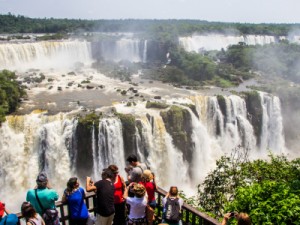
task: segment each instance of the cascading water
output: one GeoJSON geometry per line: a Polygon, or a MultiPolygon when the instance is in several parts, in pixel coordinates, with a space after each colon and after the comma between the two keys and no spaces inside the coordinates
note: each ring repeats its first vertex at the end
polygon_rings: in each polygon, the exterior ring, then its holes
{"type": "MultiPolygon", "coordinates": [[[[73,147],[71,143],[74,130],[77,122],[73,119],[69,119],[63,114],[59,114],[55,116],[47,116],[43,114],[33,114],[22,116],[8,116],[6,122],[1,125],[0,132],[0,160],[1,164],[0,175],[0,186],[1,184],[0,198],[7,201],[11,200],[15,204],[11,207],[15,207],[25,200],[26,190],[35,186],[35,178],[39,171],[45,170],[49,177],[50,183],[60,191],[65,188],[66,182],[71,175],[71,161],[69,153],[73,147]],[[14,195],[10,195],[13,189],[14,195]]],[[[17,207],[16,211],[20,210],[17,207]]]]}
{"type": "Polygon", "coordinates": [[[172,134],[168,133],[160,112],[169,110],[147,109],[142,101],[135,106],[129,107],[124,104],[114,105],[118,113],[131,114],[135,117],[134,149],[125,149],[125,140],[123,136],[123,126],[121,120],[116,117],[104,117],[100,119],[99,124],[94,123],[89,131],[85,130],[81,131],[81,139],[78,135],[83,128],[76,119],[70,119],[71,115],[61,114],[49,116],[42,113],[38,114],[34,113],[22,116],[7,116],[7,122],[3,123],[0,129],[0,186],[1,184],[0,198],[2,198],[13,189],[18,190],[20,194],[11,197],[14,202],[22,202],[25,197],[26,189],[35,186],[35,177],[42,169],[46,170],[52,185],[61,193],[69,176],[92,176],[95,181],[100,178],[101,170],[111,164],[116,164],[124,177],[125,159],[125,152],[132,152],[142,155],[141,159],[149,165],[156,175],[158,184],[166,189],[171,185],[176,185],[185,190],[194,190],[196,186],[214,166],[214,161],[224,154],[230,154],[231,150],[241,146],[248,149],[252,158],[259,157],[269,149],[277,153],[282,153],[284,149],[284,139],[282,133],[282,122],[279,98],[264,93],[260,93],[263,116],[261,143],[257,149],[253,128],[247,117],[248,113],[244,99],[238,96],[223,96],[224,100],[218,99],[214,96],[195,96],[185,101],[194,103],[199,119],[190,108],[177,104],[177,107],[187,110],[190,115],[190,121],[183,121],[191,127],[190,133],[185,134],[191,137],[192,143],[189,151],[182,152],[179,147],[175,145],[172,134]],[[217,133],[215,129],[211,129],[212,125],[219,128],[222,132],[217,133]],[[183,155],[188,153],[193,155],[190,158],[183,155]],[[84,170],[90,164],[91,171],[84,170]],[[76,167],[80,160],[81,167],[76,167]],[[225,104],[220,104],[223,100],[225,104]],[[79,168],[85,171],[79,171],[79,168]]]}
{"type": "Polygon", "coordinates": [[[123,142],[122,129],[121,121],[116,118],[105,118],[100,121],[99,126],[98,144],[96,150],[94,157],[97,159],[94,159],[94,178],[98,181],[101,177],[101,171],[105,168],[112,164],[117,165],[122,172],[125,167],[124,146],[123,142]]]}
{"type": "MultiPolygon", "coordinates": [[[[106,60],[117,62],[124,60],[127,60],[131,62],[140,62],[144,59],[145,59],[143,56],[143,52],[140,47],[141,41],[137,39],[129,38],[121,38],[121,39],[113,41],[103,41],[99,43],[94,44],[95,48],[99,50],[95,57],[99,57],[100,56],[106,60]]],[[[144,45],[147,44],[145,41],[144,45]]]]}
{"type": "Polygon", "coordinates": [[[196,187],[196,185],[201,183],[209,171],[214,168],[215,160],[218,156],[223,154],[215,139],[210,136],[206,127],[202,123],[188,107],[185,107],[189,112],[191,116],[191,124],[193,128],[192,139],[195,145],[192,160],[190,167],[192,171],[191,182],[191,187],[196,187]]]}
{"type": "Polygon", "coordinates": [[[156,113],[151,114],[153,121],[152,125],[146,117],[142,121],[143,130],[143,135],[145,135],[145,138],[149,144],[148,148],[149,154],[148,160],[150,163],[151,170],[155,172],[156,176],[157,176],[159,185],[166,188],[171,184],[175,185],[176,183],[189,184],[188,167],[188,162],[183,160],[183,154],[174,146],[172,142],[172,138],[167,132],[163,121],[161,117],[156,113]]]}
{"type": "Polygon", "coordinates": [[[144,41],[143,54],[143,63],[146,63],[147,61],[147,40],[144,41]]]}
{"type": "Polygon", "coordinates": [[[234,35],[211,34],[207,34],[209,35],[194,35],[190,37],[180,37],[179,40],[180,45],[187,51],[192,52],[190,51],[200,52],[203,50],[217,50],[226,49],[228,46],[238,44],[239,42],[243,42],[247,44],[248,45],[257,45],[255,44],[263,45],[272,43],[276,42],[276,38],[273,36],[251,35],[240,36],[234,35]]]}
{"type": "Polygon", "coordinates": [[[67,69],[74,68],[76,63],[91,64],[92,60],[91,51],[91,46],[89,42],[83,41],[45,41],[41,42],[17,43],[4,43],[0,44],[0,62],[1,68],[7,68],[5,69],[24,71],[30,69],[48,69],[52,68],[59,69],[67,69]]]}
{"type": "Polygon", "coordinates": [[[278,97],[274,96],[271,96],[265,93],[261,92],[260,91],[261,102],[263,109],[262,133],[261,138],[261,142],[260,149],[263,151],[267,149],[271,150],[273,152],[280,153],[284,153],[285,151],[285,147],[283,132],[282,121],[280,101],[278,97]]]}

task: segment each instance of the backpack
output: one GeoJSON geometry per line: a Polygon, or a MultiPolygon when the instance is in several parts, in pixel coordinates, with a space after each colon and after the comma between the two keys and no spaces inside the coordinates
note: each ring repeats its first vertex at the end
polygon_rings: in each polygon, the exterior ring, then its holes
{"type": "Polygon", "coordinates": [[[181,217],[181,212],[180,208],[179,199],[177,198],[173,199],[169,198],[168,197],[165,206],[165,221],[169,223],[178,223],[180,221],[181,217]]]}
{"type": "Polygon", "coordinates": [[[58,215],[58,211],[55,209],[48,209],[43,213],[42,217],[46,225],[60,225],[59,217],[58,215]]]}
{"type": "Polygon", "coordinates": [[[60,225],[60,222],[58,213],[57,209],[46,209],[46,211],[41,203],[39,198],[37,194],[37,189],[35,189],[35,195],[39,205],[43,212],[42,217],[46,225],[60,225]]]}

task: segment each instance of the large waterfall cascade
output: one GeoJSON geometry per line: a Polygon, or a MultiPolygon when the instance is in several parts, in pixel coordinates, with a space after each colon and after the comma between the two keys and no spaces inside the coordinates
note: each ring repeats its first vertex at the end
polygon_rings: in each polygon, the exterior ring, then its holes
{"type": "Polygon", "coordinates": [[[1,68],[4,68],[12,70],[18,70],[23,71],[34,68],[35,69],[48,69],[52,68],[61,69],[74,67],[74,64],[80,62],[80,63],[89,64],[92,62],[91,53],[91,47],[89,42],[83,41],[71,40],[66,41],[45,41],[39,42],[17,43],[0,43],[0,62],[1,68]]]}
{"type": "Polygon", "coordinates": [[[215,34],[209,34],[205,35],[194,35],[186,37],[179,37],[179,42],[182,47],[187,51],[191,52],[192,51],[198,52],[204,50],[219,50],[228,48],[231,45],[235,45],[242,42],[248,45],[262,45],[279,42],[277,40],[287,39],[292,42],[296,42],[299,43],[299,39],[297,39],[297,36],[287,37],[278,37],[266,35],[235,35],[215,34]]]}
{"type": "MultiPolygon", "coordinates": [[[[214,168],[215,162],[221,155],[228,154],[239,145],[249,149],[251,158],[265,157],[270,150],[278,154],[287,152],[284,141],[280,103],[279,98],[265,93],[260,93],[262,113],[261,134],[256,138],[253,126],[249,120],[249,113],[244,99],[236,95],[223,96],[224,105],[221,106],[217,96],[198,96],[184,97],[181,102],[194,105],[195,110],[191,110],[186,104],[172,103],[179,101],[171,98],[166,101],[169,105],[173,104],[186,111],[191,120],[184,121],[191,129],[187,135],[191,138],[191,147],[184,152],[182,148],[176,145],[161,114],[163,110],[146,108],[144,102],[138,102],[136,106],[127,107],[125,103],[114,105],[118,113],[133,115],[136,123],[133,149],[125,149],[128,140],[124,139],[124,127],[120,119],[116,116],[105,116],[98,122],[93,124],[92,129],[85,135],[89,138],[86,143],[88,147],[82,145],[82,140],[78,138],[79,122],[75,116],[67,113],[60,113],[56,115],[48,115],[42,112],[18,116],[7,116],[7,120],[0,128],[0,186],[0,199],[5,199],[11,209],[19,212],[19,208],[13,208],[25,200],[26,190],[35,186],[35,178],[39,171],[45,170],[53,187],[58,190],[61,195],[68,179],[72,176],[79,176],[83,180],[86,175],[96,180],[100,178],[100,171],[110,164],[116,164],[124,177],[125,157],[130,152],[136,153],[140,157],[142,162],[146,162],[156,174],[158,185],[167,188],[171,185],[177,185],[181,189],[193,192],[208,172],[214,168]],[[85,165],[89,169],[82,171],[85,165]],[[81,164],[78,168],[78,160],[81,164]],[[11,195],[13,189],[15,194],[11,195]]],[[[33,68],[48,69],[53,67],[55,71],[61,68],[67,69],[77,63],[90,64],[93,60],[93,43],[82,41],[70,40],[66,41],[55,41],[19,43],[0,43],[0,67],[14,70],[25,70],[33,68]]],[[[127,60],[143,62],[147,62],[147,49],[150,44],[145,40],[140,40],[132,38],[124,38],[112,43],[110,47],[98,43],[102,55],[105,59],[118,60],[127,60]]],[[[271,37],[259,38],[249,36],[247,41],[268,43],[274,41],[271,37]]],[[[209,42],[202,42],[201,47],[196,44],[186,49],[198,51],[202,47],[209,47],[209,42]]],[[[182,38],[180,43],[189,45],[188,41],[195,41],[182,38]]],[[[95,78],[104,82],[104,78],[94,74],[95,78]]],[[[223,42],[219,46],[230,42],[224,37],[223,42]]],[[[82,80],[77,75],[76,80],[82,80]]]]}
{"type": "MultiPolygon", "coordinates": [[[[118,165],[121,175],[125,175],[123,170],[125,166],[125,152],[136,152],[141,156],[142,160],[148,163],[157,176],[158,184],[166,188],[171,185],[177,185],[182,189],[188,190],[195,189],[195,185],[199,184],[210,170],[214,168],[214,163],[222,154],[230,154],[230,151],[240,145],[247,146],[253,159],[268,154],[268,150],[274,150],[275,154],[285,152],[280,104],[278,98],[261,92],[260,96],[263,109],[263,118],[261,140],[261,145],[256,148],[256,140],[251,123],[247,120],[247,111],[244,99],[238,96],[224,96],[226,104],[226,115],[221,111],[215,96],[195,96],[185,100],[195,105],[198,116],[187,106],[177,105],[190,113],[191,120],[184,123],[191,123],[192,131],[191,136],[194,143],[191,147],[192,161],[187,161],[179,148],[174,145],[172,135],[168,133],[163,120],[158,109],[145,109],[145,103],[140,103],[133,107],[128,107],[124,104],[119,104],[115,107],[119,113],[131,113],[135,118],[136,122],[140,124],[140,132],[136,132],[136,149],[124,149],[124,139],[122,133],[123,128],[120,120],[116,117],[103,117],[98,124],[94,124],[90,136],[92,158],[85,163],[92,164],[93,168],[88,175],[96,179],[100,178],[100,171],[110,164],[118,165]]],[[[7,193],[11,193],[12,189],[20,193],[14,201],[22,202],[25,197],[26,190],[35,185],[35,178],[39,171],[44,170],[46,171],[53,186],[61,193],[69,177],[75,175],[79,172],[74,165],[77,159],[81,157],[77,152],[77,146],[74,141],[81,142],[76,136],[77,120],[70,115],[61,113],[53,116],[46,115],[42,113],[33,113],[28,115],[18,116],[8,116],[6,122],[0,127],[0,159],[1,165],[0,172],[0,199],[7,198],[7,193]]]]}

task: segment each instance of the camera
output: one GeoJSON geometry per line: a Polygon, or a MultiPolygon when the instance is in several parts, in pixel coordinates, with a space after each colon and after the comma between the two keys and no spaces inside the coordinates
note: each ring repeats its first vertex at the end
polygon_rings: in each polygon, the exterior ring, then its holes
{"type": "Polygon", "coordinates": [[[230,217],[234,217],[235,216],[235,212],[230,212],[230,217]]]}

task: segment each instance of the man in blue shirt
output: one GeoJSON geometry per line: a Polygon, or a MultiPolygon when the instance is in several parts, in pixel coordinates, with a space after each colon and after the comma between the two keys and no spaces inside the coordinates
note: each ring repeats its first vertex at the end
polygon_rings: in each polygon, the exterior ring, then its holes
{"type": "Polygon", "coordinates": [[[57,201],[59,197],[58,193],[53,189],[50,188],[48,184],[48,180],[47,175],[43,172],[41,172],[37,177],[36,181],[37,185],[37,188],[28,190],[26,198],[26,201],[30,202],[38,213],[41,215],[43,214],[43,211],[36,197],[36,193],[41,203],[44,210],[49,209],[55,209],[55,201],[57,201]]]}
{"type": "Polygon", "coordinates": [[[5,204],[1,202],[0,203],[0,225],[16,225],[18,222],[18,218],[16,214],[10,214],[6,208],[5,209],[5,204]],[[8,215],[4,216],[4,214],[5,213],[8,215]]]}

